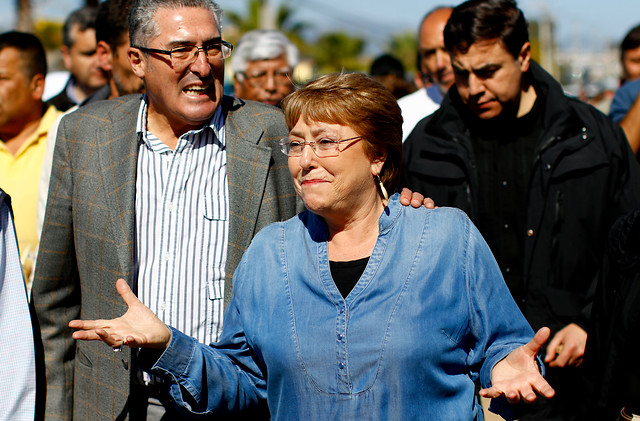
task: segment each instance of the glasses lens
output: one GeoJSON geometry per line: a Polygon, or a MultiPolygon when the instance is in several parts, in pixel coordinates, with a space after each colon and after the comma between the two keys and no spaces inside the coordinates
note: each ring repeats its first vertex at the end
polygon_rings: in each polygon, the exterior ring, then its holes
{"type": "Polygon", "coordinates": [[[175,65],[182,66],[195,62],[199,52],[201,50],[205,53],[207,60],[211,62],[228,58],[230,56],[232,49],[231,44],[215,43],[201,47],[190,45],[176,47],[171,50],[171,57],[175,65]]]}
{"type": "Polygon", "coordinates": [[[276,85],[286,85],[292,83],[290,72],[289,70],[274,70],[273,73],[265,71],[254,73],[245,74],[246,78],[253,87],[264,87],[269,83],[269,79],[273,76],[273,83],[276,85]]]}
{"type": "Polygon", "coordinates": [[[177,62],[182,62],[190,60],[194,55],[194,51],[198,52],[196,46],[182,46],[171,49],[171,59],[177,62]]]}

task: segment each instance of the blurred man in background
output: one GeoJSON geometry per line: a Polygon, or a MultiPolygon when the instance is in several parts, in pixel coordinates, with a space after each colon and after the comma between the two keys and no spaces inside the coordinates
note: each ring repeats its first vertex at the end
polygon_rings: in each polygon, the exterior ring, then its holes
{"type": "Polygon", "coordinates": [[[231,59],[231,65],[234,75],[233,83],[236,97],[243,99],[257,101],[273,105],[278,107],[282,99],[294,91],[295,87],[293,79],[293,72],[298,63],[299,57],[298,48],[283,34],[278,31],[258,29],[250,31],[243,35],[237,43],[231,59]]]}
{"type": "Polygon", "coordinates": [[[451,14],[452,7],[437,7],[426,14],[421,23],[418,34],[419,40],[419,69],[424,87],[411,94],[401,98],[398,102],[402,112],[403,120],[403,140],[407,138],[411,131],[420,120],[438,109],[443,97],[454,82],[454,77],[449,55],[444,46],[443,30],[451,14]]]}
{"type": "Polygon", "coordinates": [[[74,105],[81,103],[90,95],[102,87],[107,82],[106,77],[101,67],[99,67],[96,52],[96,38],[95,23],[97,8],[83,7],[72,12],[68,17],[63,27],[63,45],[61,49],[65,67],[71,74],[66,86],[59,94],[50,99],[47,103],[54,106],[61,111],[66,111],[74,105]]]}
{"type": "Polygon", "coordinates": [[[46,148],[47,133],[59,114],[55,107],[43,105],[42,97],[47,66],[45,52],[41,43],[34,35],[21,32],[8,32],[0,35],[0,187],[12,197],[15,214],[15,226],[26,279],[28,280],[32,272],[39,241],[36,229],[36,213],[40,173],[46,148]]]}

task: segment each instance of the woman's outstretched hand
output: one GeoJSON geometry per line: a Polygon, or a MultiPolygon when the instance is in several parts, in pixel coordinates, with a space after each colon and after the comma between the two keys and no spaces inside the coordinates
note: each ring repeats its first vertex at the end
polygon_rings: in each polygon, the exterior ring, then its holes
{"type": "Polygon", "coordinates": [[[123,279],[118,279],[116,283],[116,289],[129,308],[124,315],[118,318],[110,320],[73,320],[68,323],[70,328],[79,329],[72,335],[74,339],[85,340],[100,340],[117,350],[124,344],[133,348],[144,347],[142,348],[164,349],[168,347],[171,339],[171,331],[155,314],[138,299],[123,279]]]}
{"type": "Polygon", "coordinates": [[[554,389],[547,382],[540,373],[536,359],[536,356],[549,338],[550,334],[549,328],[545,327],[539,330],[529,343],[514,350],[494,366],[491,375],[492,387],[480,390],[480,396],[494,398],[505,396],[510,403],[517,403],[521,401],[532,404],[537,398],[538,394],[548,398],[553,397],[555,393],[554,389]]]}

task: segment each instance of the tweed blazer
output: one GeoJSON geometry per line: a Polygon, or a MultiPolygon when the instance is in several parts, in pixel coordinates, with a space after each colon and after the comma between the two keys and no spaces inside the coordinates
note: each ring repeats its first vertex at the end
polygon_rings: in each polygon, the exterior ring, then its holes
{"type": "MultiPolygon", "coordinates": [[[[32,295],[40,325],[45,352],[47,381],[46,419],[104,420],[127,419],[130,380],[132,372],[131,353],[127,347],[117,354],[100,342],[74,341],[67,323],[73,319],[112,319],[125,313],[126,306],[115,290],[115,281],[122,277],[131,284],[134,271],[136,166],[140,139],[136,129],[141,95],[132,95],[108,101],[103,101],[83,107],[63,118],[57,135],[46,213],[32,295]]],[[[282,113],[274,107],[224,96],[222,103],[225,119],[230,216],[225,301],[229,301],[232,294],[231,276],[254,235],[267,224],[294,216],[300,207],[289,175],[286,156],[279,151],[277,140],[288,134],[282,113]]]]}

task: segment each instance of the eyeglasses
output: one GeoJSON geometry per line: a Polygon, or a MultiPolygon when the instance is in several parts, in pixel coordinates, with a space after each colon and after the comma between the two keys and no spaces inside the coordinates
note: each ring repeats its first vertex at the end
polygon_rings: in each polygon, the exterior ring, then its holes
{"type": "Polygon", "coordinates": [[[183,68],[192,64],[195,62],[200,51],[203,51],[207,59],[211,63],[229,58],[233,49],[233,45],[224,40],[220,40],[200,47],[195,45],[183,45],[166,50],[137,46],[131,46],[147,53],[153,53],[165,55],[169,55],[172,63],[172,67],[177,68],[183,68]]]}
{"type": "Polygon", "coordinates": [[[317,141],[313,141],[309,142],[290,137],[287,137],[280,140],[281,151],[286,155],[290,157],[296,157],[301,156],[306,145],[310,146],[316,155],[321,158],[326,157],[334,157],[339,155],[339,153],[357,141],[362,140],[362,135],[342,140],[333,140],[324,138],[317,141]],[[339,147],[342,142],[353,141],[341,150],[339,147]]]}
{"type": "Polygon", "coordinates": [[[271,72],[267,71],[262,71],[254,73],[248,74],[244,72],[238,72],[238,74],[242,75],[252,87],[258,88],[259,87],[263,87],[267,85],[269,81],[271,74],[275,85],[285,85],[292,84],[291,73],[290,69],[285,70],[275,70],[271,72]]]}

